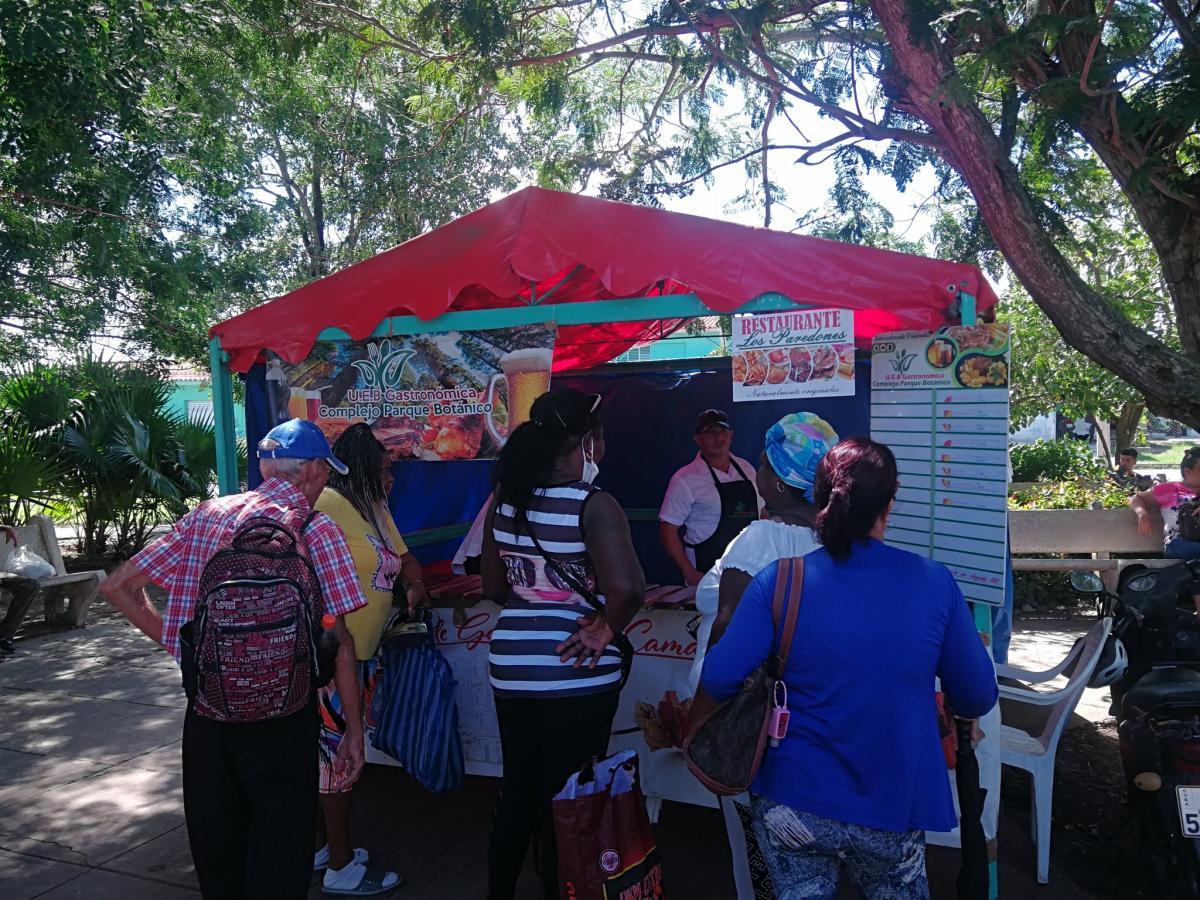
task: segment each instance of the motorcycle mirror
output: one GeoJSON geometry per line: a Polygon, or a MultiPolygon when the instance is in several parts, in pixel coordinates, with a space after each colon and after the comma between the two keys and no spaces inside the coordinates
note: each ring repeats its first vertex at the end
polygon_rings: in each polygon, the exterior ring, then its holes
{"type": "Polygon", "coordinates": [[[1103,582],[1095,572],[1075,571],[1070,574],[1070,582],[1072,587],[1077,591],[1081,593],[1101,593],[1105,590],[1103,582]]]}

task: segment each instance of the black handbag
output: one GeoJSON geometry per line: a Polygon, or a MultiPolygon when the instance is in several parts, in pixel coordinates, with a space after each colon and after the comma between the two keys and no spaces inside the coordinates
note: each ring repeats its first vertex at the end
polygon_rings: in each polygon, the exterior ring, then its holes
{"type": "Polygon", "coordinates": [[[779,630],[781,618],[783,625],[777,653],[770,655],[747,677],[738,693],[721,704],[707,716],[692,724],[683,748],[684,757],[690,771],[708,789],[717,795],[734,796],[747,791],[760,765],[767,743],[775,701],[776,685],[783,677],[800,605],[804,566],[803,558],[780,560],[772,608],[773,630],[779,630]]]}
{"type": "Polygon", "coordinates": [[[1180,537],[1185,540],[1192,541],[1200,541],[1200,518],[1197,518],[1197,513],[1200,513],[1200,499],[1193,499],[1187,501],[1178,507],[1177,514],[1177,529],[1180,537]]]}

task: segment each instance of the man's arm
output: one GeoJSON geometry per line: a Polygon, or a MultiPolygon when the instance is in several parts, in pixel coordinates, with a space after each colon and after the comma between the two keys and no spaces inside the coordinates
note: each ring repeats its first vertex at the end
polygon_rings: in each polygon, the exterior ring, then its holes
{"type": "Polygon", "coordinates": [[[154,581],[131,562],[126,562],[114,573],[100,583],[100,592],[141,631],[162,646],[163,634],[163,619],[144,591],[154,581]]]}
{"type": "Polygon", "coordinates": [[[666,521],[659,521],[659,538],[664,550],[682,574],[685,586],[694,586],[703,578],[703,574],[695,566],[688,557],[685,547],[678,531],[679,526],[666,521]]]}
{"type": "Polygon", "coordinates": [[[681,469],[669,482],[659,514],[659,530],[660,542],[665,552],[682,574],[684,583],[689,586],[697,584],[705,574],[698,571],[688,556],[682,540],[679,535],[679,528],[688,521],[695,503],[695,499],[681,469]]]}
{"type": "Polygon", "coordinates": [[[19,536],[15,528],[10,526],[0,526],[0,531],[4,534],[7,541],[12,543],[16,547],[20,546],[19,536]]]}

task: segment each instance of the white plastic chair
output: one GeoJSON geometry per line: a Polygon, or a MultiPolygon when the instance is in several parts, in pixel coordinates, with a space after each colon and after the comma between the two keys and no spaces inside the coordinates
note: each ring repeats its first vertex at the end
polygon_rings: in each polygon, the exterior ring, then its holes
{"type": "Polygon", "coordinates": [[[1037,850],[1037,880],[1043,884],[1048,882],[1054,767],[1059,739],[1095,668],[1112,627],[1112,618],[1104,618],[1096,623],[1060,664],[1046,671],[1033,672],[1006,665],[996,666],[998,677],[1012,679],[1027,683],[1045,683],[1057,677],[1074,662],[1075,666],[1066,685],[1058,690],[1043,692],[1000,684],[999,691],[1000,698],[1028,705],[1053,707],[1041,733],[1034,735],[1021,729],[1001,724],[1001,763],[1027,770],[1032,776],[1032,803],[1033,837],[1037,850]]]}

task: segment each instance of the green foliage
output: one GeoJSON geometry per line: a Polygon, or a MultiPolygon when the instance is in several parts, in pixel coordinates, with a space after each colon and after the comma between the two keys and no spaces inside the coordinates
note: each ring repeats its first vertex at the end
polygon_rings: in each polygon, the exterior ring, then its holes
{"type": "Polygon", "coordinates": [[[0,524],[25,522],[32,514],[45,512],[53,502],[58,485],[65,472],[66,466],[54,451],[54,443],[32,432],[17,416],[6,413],[0,416],[0,524]]]}
{"type": "Polygon", "coordinates": [[[1019,571],[1014,573],[1014,607],[1023,611],[1025,607],[1030,606],[1037,610],[1044,610],[1059,607],[1077,607],[1080,603],[1079,596],[1070,585],[1068,576],[1061,572],[1035,572],[1019,571]]]}
{"type": "Polygon", "coordinates": [[[1128,507],[1129,492],[1103,477],[1100,481],[1085,481],[1081,479],[1070,481],[1044,481],[1022,491],[1014,493],[1009,502],[1010,508],[1023,510],[1044,509],[1116,509],[1128,507]]]}
{"type": "Polygon", "coordinates": [[[1106,478],[1106,469],[1102,462],[1092,454],[1086,442],[1068,438],[1063,438],[1055,441],[1038,440],[1030,444],[1013,445],[1010,452],[1013,471],[1013,480],[1017,482],[1056,481],[1078,479],[1100,480],[1106,478]]]}
{"type": "Polygon", "coordinates": [[[0,383],[0,413],[6,426],[0,439],[0,519],[22,522],[32,513],[47,509],[80,521],[84,556],[126,558],[144,545],[155,525],[181,516],[193,502],[208,496],[215,473],[215,437],[211,426],[192,424],[164,411],[170,387],[162,370],[84,357],[57,367],[34,366],[0,383]]]}
{"type": "MultiPolygon", "coordinates": [[[[287,0],[150,0],[134,3],[0,0],[0,359],[34,361],[50,347],[115,345],[139,358],[203,359],[211,323],[404,240],[480,206],[531,168],[525,129],[485,95],[467,97],[464,82],[439,63],[380,48],[382,32],[360,36],[303,26],[300,5],[287,0]]],[[[478,40],[496,21],[495,4],[454,2],[454,14],[481,22],[464,33],[478,40]]]]}

